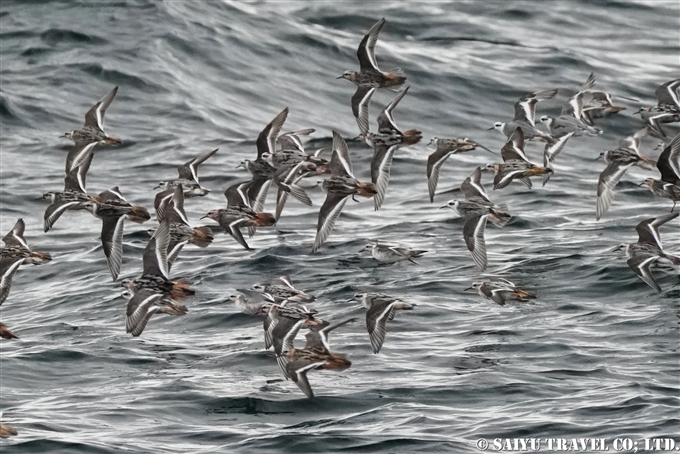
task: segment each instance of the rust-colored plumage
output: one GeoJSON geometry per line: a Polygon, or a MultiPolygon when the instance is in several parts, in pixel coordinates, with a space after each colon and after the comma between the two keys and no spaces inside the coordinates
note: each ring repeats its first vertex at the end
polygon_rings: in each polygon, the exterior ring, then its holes
{"type": "Polygon", "coordinates": [[[182,280],[178,281],[172,282],[172,288],[170,293],[173,300],[178,300],[195,294],[195,291],[190,288],[188,283],[182,280]]]}
{"type": "Polygon", "coordinates": [[[6,325],[2,324],[0,324],[0,337],[6,339],[18,339],[19,337],[15,335],[7,329],[6,325]]]}
{"type": "Polygon", "coordinates": [[[193,229],[193,235],[189,241],[189,243],[193,244],[199,247],[204,248],[211,244],[214,238],[212,230],[208,227],[198,227],[193,229]]]}

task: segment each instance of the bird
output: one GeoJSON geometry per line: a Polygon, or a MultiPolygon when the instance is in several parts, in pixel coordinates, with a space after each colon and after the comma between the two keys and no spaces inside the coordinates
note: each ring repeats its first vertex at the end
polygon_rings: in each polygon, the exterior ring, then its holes
{"type": "Polygon", "coordinates": [[[193,244],[200,248],[204,248],[211,244],[214,239],[212,229],[207,226],[196,227],[194,228],[190,226],[184,207],[184,198],[186,193],[181,184],[172,189],[168,190],[173,192],[171,197],[162,199],[162,204],[156,209],[157,213],[162,213],[158,217],[160,222],[167,219],[170,224],[170,241],[168,245],[168,269],[170,270],[174,262],[183,248],[187,244],[193,244]]]}
{"type": "Polygon", "coordinates": [[[270,336],[270,341],[276,355],[277,362],[286,379],[290,378],[286,365],[289,361],[288,352],[294,348],[293,342],[300,329],[304,326],[316,323],[313,313],[307,312],[305,307],[299,310],[283,305],[272,305],[269,309],[268,315],[272,322],[269,327],[265,332],[265,341],[268,333],[270,336]]]}
{"type": "Polygon", "coordinates": [[[491,220],[497,227],[502,227],[508,222],[511,217],[505,205],[495,205],[489,202],[478,199],[464,200],[466,201],[452,200],[440,208],[449,208],[455,211],[464,220],[463,231],[463,235],[466,245],[472,256],[474,262],[482,271],[486,269],[487,265],[487,258],[486,245],[484,234],[486,228],[487,220],[491,220]]]}
{"type": "Polygon", "coordinates": [[[123,237],[123,228],[125,219],[138,223],[144,223],[150,219],[150,214],[145,208],[138,206],[134,206],[128,203],[123,196],[119,188],[117,186],[101,193],[97,196],[92,198],[92,204],[91,209],[94,216],[102,220],[101,240],[104,252],[113,281],[117,280],[120,270],[122,262],[123,247],[122,243],[123,237]]]}
{"type": "Polygon", "coordinates": [[[664,224],[678,217],[680,213],[673,213],[653,218],[645,219],[636,226],[636,231],[638,234],[638,242],[629,244],[622,244],[614,249],[617,250],[623,250],[628,258],[627,263],[630,268],[646,283],[658,292],[661,292],[661,288],[655,279],[651,269],[652,266],[663,265],[671,266],[677,269],[680,268],[680,257],[670,255],[663,251],[659,229],[664,224]]]}
{"type": "Polygon", "coordinates": [[[350,318],[340,322],[332,324],[328,320],[315,319],[316,323],[307,324],[308,331],[305,336],[306,338],[306,342],[305,349],[311,351],[315,351],[319,353],[330,353],[329,336],[330,332],[351,322],[355,322],[357,318],[350,318]]]}
{"type": "Polygon", "coordinates": [[[422,256],[429,251],[409,248],[406,248],[375,242],[369,244],[363,249],[370,251],[373,258],[384,263],[395,263],[407,260],[412,263],[417,265],[418,264],[414,259],[422,257],[422,256]]]}
{"type": "MultiPolygon", "coordinates": [[[[267,162],[264,156],[274,156],[276,149],[276,141],[290,110],[286,107],[269,123],[265,127],[260,133],[256,141],[257,154],[257,158],[253,161],[247,159],[241,162],[240,167],[244,168],[251,173],[254,182],[250,188],[257,190],[249,192],[249,201],[246,205],[252,208],[256,212],[261,212],[264,206],[270,184],[273,177],[277,169],[267,162]]],[[[253,228],[250,237],[255,232],[253,228]]]]}
{"type": "Polygon", "coordinates": [[[168,246],[170,242],[170,224],[167,219],[160,223],[146,247],[143,254],[143,271],[141,277],[134,279],[124,279],[121,283],[121,285],[128,288],[133,294],[143,289],[149,290],[163,295],[168,299],[175,301],[194,295],[195,291],[191,289],[188,283],[182,280],[176,281],[169,280],[168,255],[168,246]]]}
{"type": "Polygon", "coordinates": [[[662,152],[658,158],[656,165],[661,174],[661,180],[657,180],[652,178],[647,178],[644,182],[655,195],[668,198],[673,201],[673,206],[670,213],[673,213],[677,202],[680,201],[680,132],[662,152]]]}
{"type": "Polygon", "coordinates": [[[43,194],[41,198],[50,200],[50,204],[46,209],[44,215],[44,232],[48,232],[65,211],[70,210],[86,210],[91,212],[94,208],[94,200],[86,193],[86,176],[94,155],[90,152],[80,165],[72,169],[66,173],[64,181],[64,188],[63,192],[50,191],[43,194]]]}
{"type": "Polygon", "coordinates": [[[625,107],[613,105],[612,97],[609,93],[603,92],[585,91],[582,96],[582,120],[589,125],[594,126],[594,119],[603,118],[627,109],[625,107]]]}
{"type": "Polygon", "coordinates": [[[112,90],[99,101],[86,113],[84,126],[78,130],[72,130],[61,136],[72,140],[77,146],[82,144],[97,143],[105,145],[118,144],[122,143],[120,139],[107,135],[103,129],[104,117],[106,110],[110,105],[118,91],[118,86],[115,86],[112,90]]]}
{"type": "Polygon", "coordinates": [[[434,137],[429,144],[436,144],[436,151],[428,156],[427,163],[427,167],[428,189],[431,203],[433,203],[435,193],[438,182],[441,168],[450,155],[465,152],[481,148],[493,153],[492,151],[476,142],[467,138],[441,138],[434,137]]]}
{"type": "Polygon", "coordinates": [[[464,239],[476,265],[482,270],[486,269],[487,263],[486,245],[484,235],[488,218],[497,226],[503,228],[511,218],[508,208],[505,204],[497,205],[491,202],[481,182],[482,169],[478,166],[470,176],[465,179],[461,185],[460,189],[465,201],[451,200],[441,209],[450,208],[464,219],[463,232],[464,239]]]}
{"type": "Polygon", "coordinates": [[[636,134],[623,140],[620,146],[614,150],[606,150],[600,154],[600,158],[604,159],[607,163],[606,168],[599,174],[597,189],[596,220],[600,220],[607,212],[613,200],[614,192],[614,188],[622,178],[628,168],[635,165],[645,169],[651,169],[651,166],[656,164],[654,160],[638,153],[638,148],[640,136],[636,134]]]}
{"type": "Polygon", "coordinates": [[[247,250],[251,249],[246,242],[240,229],[242,227],[268,226],[276,225],[276,219],[273,214],[264,212],[257,212],[249,206],[250,201],[248,193],[253,184],[257,184],[258,180],[249,180],[249,181],[237,183],[229,187],[225,192],[225,196],[227,199],[227,208],[214,210],[210,211],[200,219],[209,218],[214,220],[242,246],[247,250]]]}
{"type": "Polygon", "coordinates": [[[548,115],[544,115],[540,117],[541,123],[545,124],[552,137],[557,138],[567,134],[572,134],[576,136],[582,136],[586,135],[591,136],[596,136],[603,133],[602,129],[589,125],[573,116],[565,115],[560,115],[559,117],[555,117],[548,115]]]}
{"type": "Polygon", "coordinates": [[[277,195],[276,210],[274,215],[277,220],[279,220],[289,194],[302,203],[308,206],[313,206],[312,202],[308,195],[302,187],[297,184],[300,180],[309,174],[317,174],[317,168],[315,164],[305,160],[295,164],[288,165],[277,170],[273,177],[273,181],[278,186],[277,195]]]}
{"type": "Polygon", "coordinates": [[[276,151],[272,154],[267,151],[262,154],[262,158],[269,162],[272,166],[278,169],[295,165],[303,161],[308,161],[317,164],[317,155],[318,151],[311,155],[306,152],[300,136],[308,136],[316,131],[312,128],[300,130],[284,133],[279,135],[276,140],[281,145],[281,149],[276,151]]]}
{"type": "Polygon", "coordinates": [[[253,285],[252,289],[269,297],[274,303],[280,303],[286,300],[290,302],[302,303],[306,303],[315,301],[316,297],[315,297],[295,288],[290,277],[286,275],[277,278],[274,284],[269,285],[257,284],[253,285]]]}
{"type": "Polygon", "coordinates": [[[482,297],[489,299],[502,306],[509,302],[514,301],[525,302],[531,299],[535,299],[536,295],[531,292],[518,288],[511,282],[502,278],[496,278],[488,282],[479,281],[474,283],[464,290],[476,289],[482,297]]]}
{"type": "MultiPolygon", "coordinates": [[[[527,188],[531,189],[532,185],[530,178],[531,176],[544,175],[554,172],[551,168],[537,166],[529,161],[524,151],[524,146],[525,140],[523,128],[517,127],[514,132],[510,135],[507,141],[501,150],[501,154],[504,164],[488,164],[487,170],[493,170],[495,174],[494,181],[494,189],[500,189],[507,186],[516,179],[523,183],[527,188]]],[[[555,140],[548,142],[549,145],[556,144],[557,138],[555,140]]]]}
{"type": "Polygon", "coordinates": [[[408,92],[410,86],[407,86],[393,101],[386,106],[377,118],[378,130],[376,133],[369,133],[369,139],[374,145],[384,145],[389,146],[393,145],[404,146],[413,145],[419,142],[422,138],[422,132],[415,129],[412,129],[402,132],[397,126],[392,113],[399,103],[408,92]]]}
{"type": "Polygon", "coordinates": [[[376,211],[381,207],[389,181],[391,164],[394,154],[398,146],[413,145],[419,142],[422,138],[422,134],[420,131],[413,129],[407,131],[401,132],[394,121],[392,114],[394,109],[405,95],[410,87],[406,87],[381,113],[377,118],[378,124],[378,133],[368,133],[369,139],[373,145],[374,151],[371,163],[371,178],[376,188],[377,193],[374,197],[374,206],[376,211]]]}
{"type": "Polygon", "coordinates": [[[512,121],[506,123],[502,122],[497,122],[488,130],[495,129],[502,133],[509,138],[519,126],[522,130],[525,138],[529,140],[536,138],[545,141],[551,141],[555,140],[549,134],[539,130],[535,126],[535,109],[537,103],[544,100],[551,99],[558,93],[558,89],[550,89],[527,94],[523,96],[514,104],[515,114],[512,121]]]}
{"type": "Polygon", "coordinates": [[[52,260],[52,256],[48,253],[33,251],[30,248],[24,236],[25,228],[25,223],[23,219],[19,218],[12,229],[2,239],[4,246],[0,250],[0,273],[1,277],[0,288],[0,306],[6,300],[9,295],[12,283],[12,278],[19,267],[23,264],[30,264],[37,265],[46,263],[52,260]]]}
{"type": "Polygon", "coordinates": [[[545,115],[541,116],[540,121],[547,126],[548,130],[552,137],[557,138],[570,133],[577,136],[586,135],[598,135],[602,133],[602,130],[584,121],[583,108],[583,98],[585,91],[591,88],[595,83],[595,78],[592,72],[586,81],[582,84],[577,93],[570,97],[566,105],[562,106],[562,111],[558,117],[553,117],[549,115],[545,115]]]}
{"type": "Polygon", "coordinates": [[[192,159],[177,167],[179,179],[162,181],[153,189],[161,189],[165,191],[172,189],[181,184],[184,189],[184,198],[187,198],[207,195],[211,191],[200,185],[198,175],[198,166],[214,155],[220,149],[216,149],[192,159]]]}
{"type": "Polygon", "coordinates": [[[228,300],[233,301],[237,309],[241,312],[245,314],[252,315],[261,314],[265,312],[265,306],[267,303],[263,301],[257,302],[248,302],[246,296],[241,292],[236,292],[228,297],[228,300]]]}
{"type": "MultiPolygon", "coordinates": [[[[387,71],[380,70],[377,64],[375,53],[375,48],[379,34],[386,21],[383,17],[373,25],[361,41],[357,50],[357,55],[360,65],[360,71],[347,70],[338,79],[344,78],[352,82],[357,85],[357,89],[351,100],[351,103],[354,116],[357,121],[361,133],[364,134],[365,130],[359,122],[360,117],[359,112],[359,107],[370,91],[374,88],[382,88],[399,89],[407,80],[402,70],[397,68],[387,71]]],[[[366,110],[368,107],[368,101],[365,101],[366,110]]]]}
{"type": "Polygon", "coordinates": [[[288,352],[287,359],[286,370],[287,374],[305,394],[309,398],[313,398],[314,394],[308,380],[307,373],[312,370],[333,370],[340,371],[345,370],[351,366],[351,362],[345,355],[333,353],[322,353],[315,350],[310,350],[306,349],[292,349],[288,352]]]}
{"type": "Polygon", "coordinates": [[[296,164],[306,159],[307,155],[305,148],[302,142],[301,136],[308,136],[314,133],[316,129],[310,128],[301,130],[293,131],[281,134],[276,138],[276,142],[281,146],[280,150],[274,152],[274,154],[269,157],[271,163],[274,167],[279,168],[283,165],[296,164]]]}
{"type": "Polygon", "coordinates": [[[367,310],[366,315],[366,324],[369,335],[373,353],[378,355],[384,343],[386,332],[386,323],[394,318],[397,310],[411,310],[418,305],[412,303],[408,303],[385,294],[379,293],[359,293],[354,296],[359,299],[367,310]]]}
{"type": "MultiPolygon", "coordinates": [[[[264,341],[265,349],[269,349],[274,345],[273,332],[277,325],[280,321],[279,314],[293,320],[298,320],[302,318],[312,320],[317,311],[308,309],[306,306],[286,300],[282,301],[280,304],[268,299],[267,295],[262,295],[268,300],[263,304],[262,309],[266,316],[263,322],[264,336],[264,341]]],[[[277,332],[284,337],[286,330],[277,332]]]]}
{"type": "Polygon", "coordinates": [[[149,320],[153,315],[162,313],[174,316],[181,316],[187,314],[187,309],[184,305],[174,302],[165,295],[149,289],[142,288],[134,292],[128,300],[126,312],[126,332],[135,337],[140,336],[144,330],[149,320]]]}
{"type": "Polygon", "coordinates": [[[346,202],[348,197],[358,195],[365,197],[372,197],[378,193],[374,183],[360,182],[354,177],[348,148],[345,141],[338,132],[333,131],[333,152],[330,164],[331,177],[323,182],[322,187],[327,194],[326,198],[320,209],[317,226],[317,233],[311,253],[316,252],[332,232],[334,224],[346,202]]]}
{"type": "Polygon", "coordinates": [[[658,101],[656,106],[639,109],[635,114],[640,114],[642,119],[650,128],[653,131],[663,138],[668,137],[660,125],[664,123],[680,122],[680,100],[678,96],[678,88],[680,88],[680,79],[674,79],[663,84],[654,91],[658,101]]]}

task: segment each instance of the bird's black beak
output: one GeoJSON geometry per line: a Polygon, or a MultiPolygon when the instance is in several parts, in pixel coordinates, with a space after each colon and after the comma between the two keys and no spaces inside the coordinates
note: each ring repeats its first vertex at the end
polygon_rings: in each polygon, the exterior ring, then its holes
{"type": "MultiPolygon", "coordinates": [[[[495,155],[497,154],[497,153],[480,144],[475,142],[476,146],[485,150],[495,155]]],[[[493,129],[495,128],[490,128],[493,129]]]]}
{"type": "Polygon", "coordinates": [[[474,289],[474,285],[472,286],[471,286],[467,288],[466,288],[462,291],[466,291],[474,289]]]}
{"type": "Polygon", "coordinates": [[[487,128],[487,130],[492,130],[496,128],[494,127],[489,127],[491,128],[487,128]]]}

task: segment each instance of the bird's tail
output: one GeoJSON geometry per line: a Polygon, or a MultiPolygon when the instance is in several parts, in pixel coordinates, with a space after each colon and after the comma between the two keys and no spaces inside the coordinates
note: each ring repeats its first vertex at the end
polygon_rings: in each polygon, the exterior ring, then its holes
{"type": "Polygon", "coordinates": [[[171,299],[181,299],[195,294],[195,291],[189,287],[189,283],[183,280],[178,280],[180,281],[173,282],[173,286],[171,292],[171,299]]]}
{"type": "Polygon", "coordinates": [[[501,204],[492,208],[488,219],[495,225],[500,228],[504,227],[511,218],[511,215],[506,204],[501,204]]]}
{"type": "Polygon", "coordinates": [[[52,256],[48,253],[38,252],[31,252],[31,254],[29,258],[29,262],[33,264],[39,264],[46,263],[52,260],[52,256]]]}
{"type": "Polygon", "coordinates": [[[385,86],[393,90],[400,90],[400,89],[406,81],[407,79],[402,69],[398,68],[394,68],[383,73],[386,79],[385,86]]]}
{"type": "Polygon", "coordinates": [[[512,296],[518,299],[522,300],[535,299],[536,295],[533,293],[525,290],[519,289],[515,289],[515,290],[512,294],[512,296]]]}
{"type": "Polygon", "coordinates": [[[189,310],[184,305],[173,302],[167,302],[162,305],[158,311],[159,313],[163,313],[174,316],[181,316],[186,314],[189,310]]]}
{"type": "Polygon", "coordinates": [[[189,242],[190,243],[202,248],[206,247],[214,240],[212,229],[211,231],[210,227],[205,226],[203,227],[197,227],[193,229],[193,234],[189,242]]]}
{"type": "Polygon", "coordinates": [[[366,197],[371,197],[378,193],[378,192],[374,184],[372,183],[364,182],[366,183],[359,182],[358,184],[357,182],[357,187],[359,195],[366,197]]]}
{"type": "Polygon", "coordinates": [[[403,132],[403,137],[402,144],[407,145],[414,145],[422,140],[422,132],[418,130],[413,129],[403,132]]]}
{"type": "Polygon", "coordinates": [[[142,223],[146,221],[150,220],[151,216],[146,208],[138,206],[132,206],[127,216],[129,220],[138,223],[142,223]]]}

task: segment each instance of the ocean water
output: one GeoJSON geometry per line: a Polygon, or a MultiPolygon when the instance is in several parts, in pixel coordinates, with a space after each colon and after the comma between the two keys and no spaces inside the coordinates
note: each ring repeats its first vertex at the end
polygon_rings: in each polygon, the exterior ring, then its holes
{"type": "MultiPolygon", "coordinates": [[[[0,231],[5,234],[21,216],[26,222],[29,245],[54,256],[50,264],[19,269],[10,295],[0,309],[1,319],[21,340],[0,342],[0,407],[3,422],[18,428],[19,435],[0,442],[0,451],[9,453],[426,452],[478,452],[476,440],[527,438],[605,438],[613,451],[613,440],[676,437],[680,431],[679,281],[677,274],[656,274],[664,292],[657,294],[634,275],[614,246],[636,240],[636,223],[667,213],[671,205],[638,184],[655,173],[631,168],[616,189],[615,200],[604,219],[595,222],[595,190],[604,162],[592,160],[643,125],[633,111],[656,103],[654,89],[680,73],[680,6],[677,1],[373,2],[207,2],[113,1],[4,2],[0,9],[1,62],[0,113],[0,231]],[[336,77],[357,66],[356,47],[370,26],[381,17],[387,18],[375,51],[381,68],[402,67],[412,88],[394,112],[398,126],[423,130],[423,142],[397,151],[384,207],[376,213],[370,200],[348,202],[330,238],[318,253],[310,255],[322,192],[311,188],[312,208],[290,200],[277,227],[259,229],[247,252],[222,232],[206,250],[186,246],[171,275],[188,280],[196,291],[185,318],[155,317],[139,339],[125,334],[125,304],[119,284],[111,281],[99,241],[100,221],[84,212],[67,212],[49,233],[42,233],[43,191],[61,190],[68,141],[58,136],[81,125],[84,113],[116,84],[120,89],[106,116],[107,132],[123,140],[123,145],[97,151],[87,179],[91,194],[117,185],[131,203],[152,209],[156,182],[176,176],[175,166],[217,147],[220,151],[200,168],[201,183],[213,193],[186,201],[187,214],[195,226],[206,211],[224,206],[223,189],[249,176],[236,166],[244,159],[254,159],[256,134],[284,107],[291,109],[283,131],[315,127],[309,150],[329,145],[333,129],[349,140],[358,134],[349,103],[355,86],[336,77]],[[486,128],[513,117],[513,103],[526,92],[559,87],[557,98],[539,104],[538,114],[554,114],[590,73],[627,111],[599,121],[602,136],[572,138],[557,160],[550,184],[529,190],[516,183],[495,192],[485,180],[491,199],[508,205],[514,218],[502,230],[489,226],[486,233],[489,268],[481,274],[464,245],[461,220],[442,207],[474,168],[500,158],[481,151],[451,157],[443,167],[435,203],[429,204],[425,168],[430,137],[467,136],[498,152],[504,136],[486,128]],[[321,371],[309,375],[316,399],[306,399],[293,382],[284,382],[272,353],[264,351],[261,320],[238,312],[227,296],[285,274],[319,299],[313,306],[324,319],[359,318],[332,335],[332,350],[349,355],[353,367],[340,373],[321,371]],[[419,305],[390,322],[382,353],[372,355],[361,306],[351,298],[359,291],[381,291],[419,305]],[[462,289],[490,276],[502,276],[538,294],[536,301],[502,307],[462,289]],[[429,250],[418,264],[380,265],[359,250],[375,239],[429,250]]],[[[150,223],[126,223],[121,278],[139,276],[150,223]]],[[[357,140],[349,142],[356,177],[368,180],[371,150],[357,140]]],[[[680,249],[679,223],[676,219],[660,230],[668,251],[680,249]]],[[[371,124],[396,93],[378,90],[371,105],[371,124]]],[[[541,162],[542,145],[530,142],[526,150],[532,161],[541,162]]],[[[645,140],[642,153],[658,156],[657,141],[645,140]]]]}

